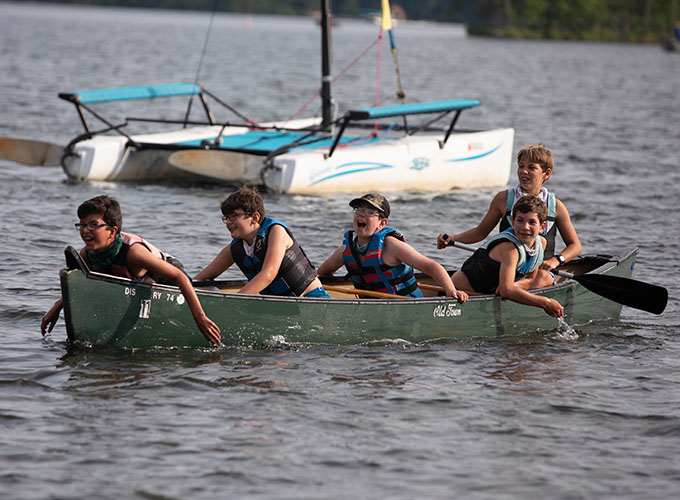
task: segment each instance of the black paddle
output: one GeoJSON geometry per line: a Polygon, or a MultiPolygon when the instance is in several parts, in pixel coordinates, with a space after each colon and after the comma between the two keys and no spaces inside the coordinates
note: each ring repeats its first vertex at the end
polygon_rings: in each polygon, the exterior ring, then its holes
{"type": "MultiPolygon", "coordinates": [[[[563,271],[552,269],[552,273],[574,280],[592,292],[615,302],[634,308],[661,315],[667,305],[668,297],[668,292],[666,288],[628,278],[598,274],[590,274],[576,275],[563,271]]],[[[466,244],[454,241],[450,246],[452,246],[474,252],[476,248],[466,244]]],[[[449,235],[443,234],[446,240],[449,235]]]]}

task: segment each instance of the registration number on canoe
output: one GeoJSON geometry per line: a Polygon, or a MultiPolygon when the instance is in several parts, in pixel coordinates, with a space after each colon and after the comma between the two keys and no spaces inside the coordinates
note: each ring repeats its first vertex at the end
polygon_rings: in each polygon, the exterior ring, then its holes
{"type": "Polygon", "coordinates": [[[461,310],[457,308],[457,304],[441,304],[434,307],[433,312],[433,317],[437,318],[452,317],[461,315],[461,310]]]}
{"type": "MultiPolygon", "coordinates": [[[[182,305],[185,301],[184,296],[181,294],[171,293],[167,292],[153,291],[151,299],[156,300],[163,300],[177,303],[178,305],[182,305]]],[[[136,288],[126,287],[124,292],[126,296],[136,296],[136,288]]]]}

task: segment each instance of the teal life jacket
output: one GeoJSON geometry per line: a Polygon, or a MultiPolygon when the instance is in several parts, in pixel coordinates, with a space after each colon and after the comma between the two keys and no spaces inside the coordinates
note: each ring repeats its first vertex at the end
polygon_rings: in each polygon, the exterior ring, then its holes
{"type": "MultiPolygon", "coordinates": [[[[555,194],[546,190],[548,194],[547,195],[546,205],[548,210],[548,215],[546,221],[546,228],[540,235],[546,237],[546,245],[544,253],[546,259],[550,258],[554,255],[556,232],[557,232],[556,217],[556,199],[555,194]]],[[[503,219],[501,219],[498,232],[502,232],[512,227],[512,212],[515,202],[515,189],[508,188],[507,192],[506,211],[503,219]]]]}
{"type": "Polygon", "coordinates": [[[513,243],[518,251],[519,255],[516,267],[515,282],[523,277],[539,268],[544,259],[544,252],[543,245],[537,237],[536,244],[538,248],[536,253],[530,257],[525,246],[518,238],[513,228],[510,228],[491,238],[481,247],[489,252],[498,244],[505,241],[509,241],[513,243]]]}

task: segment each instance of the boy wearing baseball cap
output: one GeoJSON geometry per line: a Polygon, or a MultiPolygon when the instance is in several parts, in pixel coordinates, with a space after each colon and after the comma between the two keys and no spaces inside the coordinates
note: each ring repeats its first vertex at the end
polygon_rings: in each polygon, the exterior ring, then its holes
{"type": "Polygon", "coordinates": [[[423,297],[414,275],[414,268],[430,276],[444,289],[446,296],[457,298],[461,303],[466,301],[468,297],[466,292],[456,290],[447,272],[441,265],[419,253],[405,242],[405,238],[402,233],[395,229],[387,226],[390,209],[390,205],[387,199],[379,193],[369,193],[351,200],[349,204],[354,210],[353,226],[354,230],[345,233],[343,243],[318,269],[319,276],[330,276],[344,264],[356,288],[411,297],[423,297]]]}

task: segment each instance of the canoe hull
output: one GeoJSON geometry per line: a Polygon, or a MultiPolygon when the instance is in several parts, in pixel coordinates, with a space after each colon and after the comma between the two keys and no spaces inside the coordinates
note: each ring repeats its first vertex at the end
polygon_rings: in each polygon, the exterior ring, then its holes
{"type": "MultiPolygon", "coordinates": [[[[400,339],[417,343],[442,339],[458,339],[512,335],[559,328],[558,322],[544,313],[542,309],[522,305],[492,296],[472,296],[465,305],[443,297],[428,297],[420,299],[306,299],[243,295],[199,289],[198,293],[206,314],[220,326],[224,346],[262,347],[275,342],[353,345],[384,340],[400,339]]],[[[183,296],[176,287],[140,283],[76,269],[63,269],[60,274],[68,340],[86,345],[134,348],[171,347],[205,347],[209,345],[197,328],[183,296]]],[[[566,320],[572,326],[585,324],[594,320],[618,319],[622,306],[590,292],[574,281],[568,280],[536,293],[556,299],[565,306],[566,320]]],[[[593,272],[630,277],[637,252],[635,248],[612,261],[598,263],[593,272]]]]}

